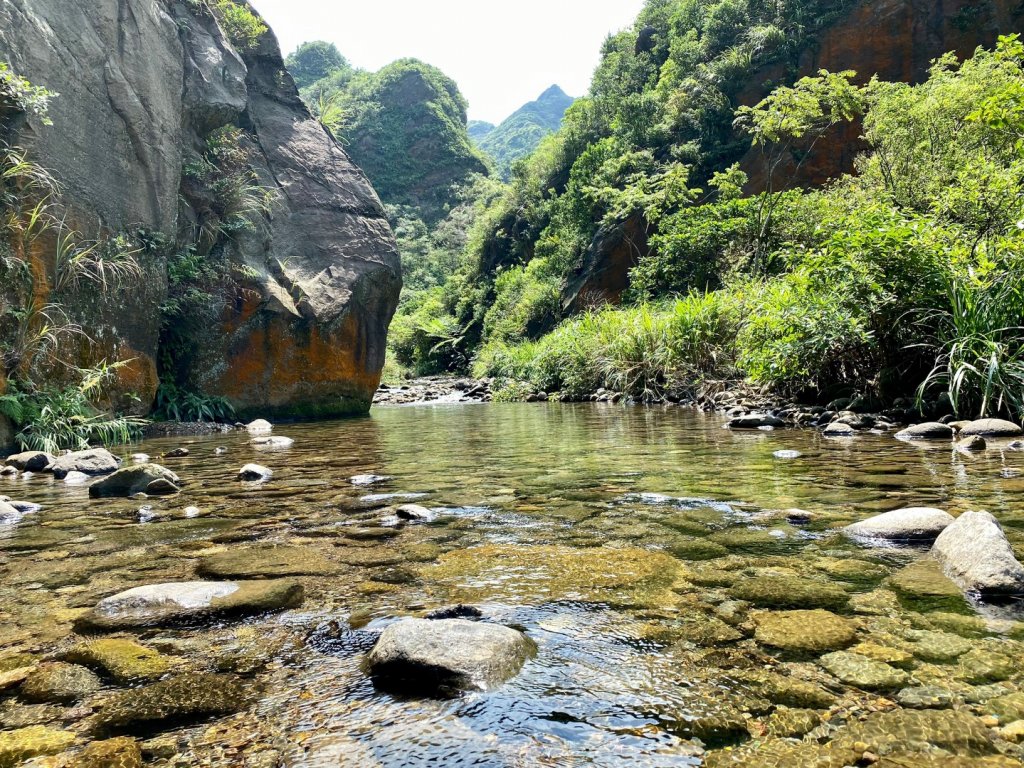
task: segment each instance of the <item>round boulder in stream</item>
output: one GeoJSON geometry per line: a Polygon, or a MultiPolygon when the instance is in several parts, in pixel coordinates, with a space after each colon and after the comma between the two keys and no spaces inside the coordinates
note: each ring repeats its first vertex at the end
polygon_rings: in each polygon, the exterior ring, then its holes
{"type": "Polygon", "coordinates": [[[213,582],[205,581],[164,583],[136,587],[103,599],[90,611],[75,621],[76,630],[114,630],[179,623],[229,614],[249,614],[295,607],[301,604],[303,597],[303,586],[292,579],[243,582],[213,582]]]}
{"type": "Polygon", "coordinates": [[[950,425],[937,422],[927,422],[919,424],[913,425],[896,433],[895,438],[903,440],[948,440],[953,438],[954,430],[950,425]]]}
{"type": "Polygon", "coordinates": [[[536,645],[521,632],[504,626],[458,619],[429,620],[408,618],[400,620],[386,628],[365,660],[366,669],[378,687],[398,692],[432,696],[452,696],[464,691],[482,691],[494,688],[517,674],[524,663],[536,653],[536,645]]]}
{"type": "Polygon", "coordinates": [[[175,473],[157,464],[145,463],[120,469],[90,486],[89,495],[94,498],[115,497],[129,497],[139,493],[145,493],[151,495],[170,495],[180,491],[181,480],[175,473]]]}
{"type": "Polygon", "coordinates": [[[239,470],[238,477],[240,480],[254,482],[264,482],[268,480],[273,476],[273,472],[268,468],[261,465],[251,463],[245,465],[239,470]]]}
{"type": "Polygon", "coordinates": [[[978,511],[969,511],[964,513],[940,534],[933,546],[932,553],[942,565],[948,576],[964,590],[989,597],[1007,596],[1024,594],[1024,567],[1016,558],[1012,548],[999,524],[990,513],[978,511]]]}
{"type": "Polygon", "coordinates": [[[100,448],[69,453],[57,458],[48,468],[58,479],[64,479],[69,473],[76,472],[91,476],[108,474],[117,470],[120,463],[119,459],[105,449],[100,448]]]}
{"type": "Polygon", "coordinates": [[[1017,424],[1002,419],[988,418],[969,422],[961,428],[960,435],[964,437],[972,436],[991,437],[1018,437],[1024,434],[1024,430],[1017,424]]]}
{"type": "Polygon", "coordinates": [[[42,472],[55,461],[55,457],[47,453],[39,451],[28,451],[8,456],[5,463],[21,471],[36,472],[42,472]]]}

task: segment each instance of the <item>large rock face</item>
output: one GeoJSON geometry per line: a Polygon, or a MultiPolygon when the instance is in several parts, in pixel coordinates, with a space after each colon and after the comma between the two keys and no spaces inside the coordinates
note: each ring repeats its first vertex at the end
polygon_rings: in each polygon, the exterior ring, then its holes
{"type": "MultiPolygon", "coordinates": [[[[245,283],[238,295],[226,296],[219,326],[195,344],[201,348],[185,378],[199,391],[227,396],[239,410],[311,415],[366,411],[383,365],[386,332],[401,288],[399,257],[379,200],[363,174],[304,108],[284,67],[276,40],[267,32],[256,50],[240,56],[213,19],[185,0],[98,0],[85,4],[54,0],[0,0],[0,58],[23,76],[60,94],[51,104],[52,128],[30,118],[13,140],[30,147],[33,157],[60,178],[71,222],[89,237],[144,229],[181,242],[191,219],[187,204],[180,204],[183,168],[213,129],[232,123],[246,131],[260,184],[274,192],[275,202],[264,226],[229,245],[229,259],[244,268],[245,283]]],[[[144,277],[107,298],[81,295],[66,300],[74,319],[89,329],[95,345],[81,362],[133,360],[122,372],[123,390],[133,392],[147,408],[156,390],[161,304],[167,297],[166,253],[143,257],[144,277]]]]}

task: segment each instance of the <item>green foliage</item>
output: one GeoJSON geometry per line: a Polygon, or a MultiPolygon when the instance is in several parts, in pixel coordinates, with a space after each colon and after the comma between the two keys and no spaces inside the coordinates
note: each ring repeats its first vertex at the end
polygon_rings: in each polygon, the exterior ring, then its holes
{"type": "Polygon", "coordinates": [[[350,69],[350,66],[334,44],[323,41],[313,41],[303,43],[285,59],[285,63],[296,84],[300,89],[305,88],[331,75],[338,70],[350,69]]]}
{"type": "Polygon", "coordinates": [[[248,52],[256,49],[261,39],[268,29],[259,16],[253,12],[245,0],[206,0],[208,6],[222,27],[232,44],[242,52],[248,52]]]}
{"type": "Polygon", "coordinates": [[[171,381],[162,381],[157,391],[153,415],[155,419],[182,422],[224,422],[233,418],[235,412],[233,407],[224,397],[210,396],[183,390],[171,381]]]}
{"type": "Polygon", "coordinates": [[[215,130],[207,138],[203,153],[183,168],[183,187],[197,220],[196,240],[201,251],[207,252],[224,239],[230,239],[240,233],[255,231],[270,213],[276,198],[276,191],[260,184],[251,164],[253,150],[247,142],[244,132],[239,128],[229,125],[215,130]]]}
{"type": "MultiPolygon", "coordinates": [[[[303,89],[302,94],[311,109],[337,138],[344,140],[347,152],[368,176],[384,202],[393,205],[420,209],[412,215],[432,225],[441,219],[457,204],[455,188],[469,182],[473,174],[487,174],[487,165],[468,139],[466,102],[453,81],[436,68],[414,59],[401,59],[376,72],[356,71],[344,64],[303,89]]],[[[297,77],[302,79],[304,70],[300,69],[297,77]]]]}
{"type": "Polygon", "coordinates": [[[8,393],[0,398],[0,413],[9,417],[18,429],[15,440],[23,450],[34,450],[56,453],[66,449],[83,450],[96,443],[107,446],[131,442],[139,437],[146,421],[131,417],[111,418],[94,404],[103,398],[104,388],[118,368],[131,361],[124,361],[114,365],[102,364],[94,368],[78,371],[78,381],[74,386],[41,388],[25,387],[17,381],[10,381],[8,393]]]}
{"type": "Polygon", "coordinates": [[[50,100],[59,95],[33,83],[13,72],[8,62],[0,61],[0,127],[4,126],[15,113],[31,114],[39,117],[44,125],[49,126],[53,123],[47,115],[50,100]]]}

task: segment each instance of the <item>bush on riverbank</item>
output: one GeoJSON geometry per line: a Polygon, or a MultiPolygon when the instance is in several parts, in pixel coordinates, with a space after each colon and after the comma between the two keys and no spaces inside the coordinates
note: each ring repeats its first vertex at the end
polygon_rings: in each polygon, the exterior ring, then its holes
{"type": "MultiPolygon", "coordinates": [[[[937,61],[927,82],[914,86],[875,81],[852,92],[846,76],[826,75],[780,90],[744,115],[772,146],[830,121],[836,102],[865,110],[865,137],[871,149],[858,163],[858,176],[840,180],[825,191],[773,193],[743,200],[722,190],[714,201],[683,207],[661,218],[653,253],[633,269],[632,306],[604,309],[567,320],[546,337],[519,342],[490,333],[476,359],[475,374],[527,381],[539,389],[579,396],[602,386],[640,396],[687,388],[704,377],[744,378],[788,395],[861,391],[888,397],[917,393],[926,398],[946,392],[959,412],[971,415],[1024,412],[1024,203],[1024,47],[1015,37],[1004,39],[996,51],[981,51],[961,66],[951,55],[937,61]],[[683,299],[668,300],[664,293],[689,291],[683,299]]],[[[491,312],[501,305],[501,282],[491,312]]]]}

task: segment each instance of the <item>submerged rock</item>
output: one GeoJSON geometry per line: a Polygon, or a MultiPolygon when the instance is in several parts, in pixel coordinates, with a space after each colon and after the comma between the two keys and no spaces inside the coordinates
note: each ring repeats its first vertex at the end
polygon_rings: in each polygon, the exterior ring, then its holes
{"type": "Polygon", "coordinates": [[[129,737],[119,737],[89,743],[76,757],[76,768],[142,768],[143,764],[141,745],[136,739],[129,737]]]}
{"type": "Polygon", "coordinates": [[[960,435],[964,437],[972,436],[991,437],[1018,437],[1024,434],[1024,430],[1017,424],[1001,419],[989,418],[969,422],[960,429],[960,435]]]}
{"type": "Polygon", "coordinates": [[[187,673],[143,687],[121,691],[108,698],[91,721],[93,731],[101,733],[132,728],[151,728],[165,722],[193,721],[207,716],[232,714],[247,707],[252,697],[248,687],[242,679],[232,674],[187,673]]]}
{"type": "Polygon", "coordinates": [[[914,709],[948,709],[957,701],[954,693],[948,689],[937,686],[931,685],[917,687],[903,688],[897,695],[897,701],[904,707],[914,709]]]}
{"type": "Polygon", "coordinates": [[[755,617],[756,630],[754,639],[763,644],[786,651],[801,652],[819,652],[839,650],[852,644],[856,638],[856,628],[851,621],[825,610],[795,610],[782,612],[765,612],[755,617]]]}
{"type": "Polygon", "coordinates": [[[265,449],[279,449],[288,448],[294,445],[294,439],[282,436],[263,436],[253,438],[249,443],[255,447],[265,449]]]}
{"type": "Polygon", "coordinates": [[[765,575],[740,579],[728,590],[731,597],[763,607],[836,609],[844,607],[849,600],[849,595],[845,590],[831,583],[792,576],[765,575]]]}
{"type": "Polygon", "coordinates": [[[837,651],[823,656],[818,661],[827,671],[846,684],[867,690],[889,690],[903,687],[909,681],[909,676],[905,671],[897,669],[883,662],[876,661],[855,653],[843,651],[837,651]]]}
{"type": "Polygon", "coordinates": [[[964,438],[956,442],[955,447],[958,450],[964,452],[980,452],[986,450],[987,444],[984,438],[979,435],[974,435],[964,438]]]}
{"type": "Polygon", "coordinates": [[[171,668],[173,662],[169,657],[129,639],[104,638],[80,642],[63,654],[63,658],[67,661],[98,669],[107,676],[122,685],[159,678],[171,668]]]}
{"type": "Polygon", "coordinates": [[[731,429],[758,429],[766,427],[779,428],[787,426],[787,422],[780,418],[771,414],[761,413],[754,413],[736,417],[730,420],[726,426],[731,429]]]}
{"type": "Polygon", "coordinates": [[[168,452],[164,454],[164,458],[182,458],[190,456],[190,449],[183,447],[179,447],[168,452]]]}
{"type": "Polygon", "coordinates": [[[517,674],[526,660],[535,654],[537,646],[521,632],[503,626],[459,619],[402,619],[387,627],[366,659],[366,669],[377,685],[388,689],[411,693],[448,696],[463,691],[479,691],[491,689],[517,674]]]}
{"type": "Polygon", "coordinates": [[[101,686],[98,677],[88,669],[79,665],[60,662],[46,662],[33,668],[19,689],[20,696],[29,702],[38,703],[54,703],[71,704],[98,690],[101,686]]]}
{"type": "Polygon", "coordinates": [[[954,430],[950,425],[937,422],[925,422],[925,423],[914,425],[907,428],[896,433],[895,437],[898,439],[909,440],[929,440],[952,439],[954,434],[954,430]]]}
{"type": "Polygon", "coordinates": [[[69,453],[55,459],[48,469],[59,479],[64,479],[70,472],[76,472],[91,476],[107,474],[114,472],[118,469],[120,462],[115,456],[105,449],[100,448],[69,453]]]}
{"type": "Polygon", "coordinates": [[[75,621],[75,628],[82,630],[109,630],[170,624],[228,614],[257,613],[294,607],[302,603],[303,586],[291,579],[247,582],[216,582],[202,581],[156,584],[133,588],[103,599],[89,612],[75,621]]]}
{"type": "Polygon", "coordinates": [[[12,768],[33,757],[57,754],[72,746],[77,738],[74,733],[41,725],[32,726],[11,731],[0,732],[0,768],[12,768]]]}
{"type": "Polygon", "coordinates": [[[238,476],[239,480],[256,482],[269,480],[273,475],[273,471],[268,468],[261,465],[251,463],[244,465],[239,471],[238,476]]]}
{"type": "Polygon", "coordinates": [[[837,732],[832,746],[883,756],[893,753],[934,752],[937,748],[962,757],[994,754],[996,750],[991,734],[979,718],[963,711],[943,710],[913,710],[897,709],[892,711],[871,713],[863,721],[851,723],[837,732]]]}
{"type": "Polygon", "coordinates": [[[205,558],[197,565],[197,573],[201,576],[218,579],[257,579],[287,576],[312,575],[334,575],[341,569],[338,564],[327,559],[315,549],[288,545],[259,545],[248,547],[237,547],[205,558]]]}
{"type": "Polygon", "coordinates": [[[173,472],[157,464],[145,463],[120,469],[90,486],[89,495],[94,498],[113,497],[129,497],[139,493],[145,493],[151,495],[167,495],[179,492],[182,483],[179,477],[173,472]]]}
{"type": "Polygon", "coordinates": [[[945,610],[954,612],[967,610],[968,606],[958,586],[946,576],[939,562],[934,557],[925,557],[909,564],[889,578],[889,584],[904,602],[910,602],[916,610],[945,610]]]}
{"type": "Polygon", "coordinates": [[[42,472],[55,461],[55,457],[50,454],[39,451],[28,451],[8,456],[5,461],[7,466],[11,466],[21,471],[36,472],[42,472]]]}
{"type": "Polygon", "coordinates": [[[890,511],[847,526],[842,530],[847,534],[856,538],[881,539],[888,541],[906,541],[911,542],[932,541],[947,527],[954,522],[954,518],[945,511],[934,508],[918,508],[914,507],[890,511]]]}
{"type": "Polygon", "coordinates": [[[740,687],[748,689],[751,694],[764,698],[777,705],[801,708],[823,709],[832,706],[837,699],[834,695],[815,683],[793,677],[759,669],[757,670],[729,670],[726,674],[737,681],[740,687]]]}
{"type": "Polygon", "coordinates": [[[1013,550],[999,524],[993,516],[986,512],[970,511],[964,513],[938,537],[931,551],[944,568],[947,574],[965,591],[988,597],[995,597],[1024,594],[1024,568],[1014,555],[1013,550]]]}

